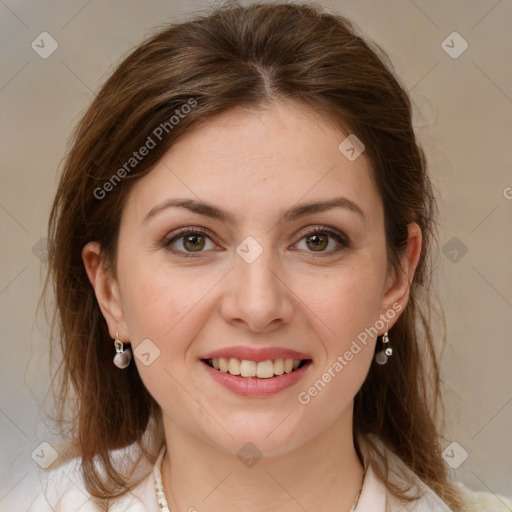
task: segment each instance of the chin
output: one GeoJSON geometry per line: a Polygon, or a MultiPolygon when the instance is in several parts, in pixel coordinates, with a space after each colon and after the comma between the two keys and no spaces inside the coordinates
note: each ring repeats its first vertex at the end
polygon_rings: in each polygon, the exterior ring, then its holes
{"type": "Polygon", "coordinates": [[[215,431],[203,432],[204,437],[218,448],[225,452],[242,457],[246,455],[250,456],[253,452],[259,456],[272,457],[281,455],[296,449],[308,440],[306,429],[299,431],[299,426],[294,423],[296,415],[282,412],[262,415],[264,414],[260,412],[249,413],[245,412],[239,415],[231,416],[229,424],[225,427],[229,434],[220,426],[215,431]]]}

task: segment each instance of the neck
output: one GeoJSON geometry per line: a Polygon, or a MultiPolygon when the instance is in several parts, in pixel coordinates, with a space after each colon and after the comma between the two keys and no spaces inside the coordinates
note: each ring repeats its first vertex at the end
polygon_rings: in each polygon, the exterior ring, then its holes
{"type": "Polygon", "coordinates": [[[164,416],[164,426],[167,448],[161,467],[163,485],[168,503],[171,511],[229,512],[242,510],[250,512],[313,510],[320,512],[348,512],[360,490],[363,478],[363,466],[355,450],[352,437],[351,415],[338,421],[319,436],[282,455],[262,458],[255,464],[249,467],[241,463],[237,455],[219,449],[211,443],[202,440],[182,428],[168,417],[164,416]]]}

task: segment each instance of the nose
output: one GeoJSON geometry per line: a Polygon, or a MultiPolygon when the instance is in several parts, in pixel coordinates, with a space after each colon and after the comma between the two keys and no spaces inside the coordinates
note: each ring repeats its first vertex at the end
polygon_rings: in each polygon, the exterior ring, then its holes
{"type": "Polygon", "coordinates": [[[249,263],[237,256],[235,260],[234,268],[229,274],[226,283],[226,290],[222,298],[221,313],[224,319],[228,322],[255,332],[269,332],[289,323],[293,315],[295,302],[290,285],[287,283],[281,266],[275,263],[271,251],[265,251],[253,262],[249,263]]]}

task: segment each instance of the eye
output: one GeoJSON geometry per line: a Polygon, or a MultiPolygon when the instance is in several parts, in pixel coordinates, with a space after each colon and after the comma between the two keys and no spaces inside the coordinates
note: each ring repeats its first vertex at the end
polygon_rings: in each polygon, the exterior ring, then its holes
{"type": "Polygon", "coordinates": [[[208,231],[202,228],[184,228],[172,234],[170,238],[166,238],[163,242],[163,246],[167,248],[173,253],[186,257],[194,257],[194,253],[199,253],[204,252],[203,249],[215,249],[216,245],[211,240],[208,231]],[[207,241],[209,241],[212,247],[208,248],[207,245],[207,241]],[[176,244],[178,248],[175,247],[176,244]]]}
{"type": "MultiPolygon", "coordinates": [[[[216,250],[216,246],[212,241],[209,232],[203,228],[196,228],[186,227],[173,233],[162,242],[162,246],[166,248],[173,253],[183,257],[194,257],[207,250],[216,250]],[[212,245],[208,248],[208,242],[212,245]]],[[[320,226],[312,229],[305,233],[300,241],[305,240],[306,250],[308,252],[319,253],[318,256],[328,256],[350,247],[349,239],[342,233],[329,227],[320,226]],[[332,244],[335,247],[327,250],[332,244]],[[330,243],[332,239],[335,243],[330,243]]]]}
{"type": "Polygon", "coordinates": [[[326,254],[319,254],[320,256],[333,254],[350,247],[347,237],[342,233],[327,227],[316,227],[309,231],[302,237],[301,241],[305,239],[305,244],[307,252],[322,253],[326,254]],[[330,245],[330,239],[334,239],[338,244],[337,248],[335,243],[330,245]],[[335,246],[332,250],[324,250],[333,245],[335,246]]]}

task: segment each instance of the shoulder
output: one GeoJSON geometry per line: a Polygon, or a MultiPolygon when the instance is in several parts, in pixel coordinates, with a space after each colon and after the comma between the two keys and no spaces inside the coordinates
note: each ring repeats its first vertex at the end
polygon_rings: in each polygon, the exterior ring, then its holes
{"type": "MultiPolygon", "coordinates": [[[[87,492],[82,473],[81,458],[77,456],[62,463],[54,469],[37,471],[39,483],[36,496],[32,502],[27,512],[104,512],[104,508],[87,492]]],[[[142,455],[138,445],[134,444],[110,452],[112,465],[125,476],[126,474],[132,483],[131,489],[122,496],[109,502],[109,511],[116,512],[158,512],[158,508],[153,471],[154,467],[152,462],[142,455]]],[[[164,439],[163,427],[161,420],[157,422],[151,420],[143,437],[142,441],[148,452],[157,454],[164,439]]],[[[72,450],[63,449],[63,452],[72,452],[72,450]]],[[[105,472],[98,467],[100,474],[105,472]]]]}
{"type": "Polygon", "coordinates": [[[465,512],[486,512],[490,511],[499,512],[510,512],[512,509],[512,500],[501,495],[478,491],[474,491],[464,486],[463,482],[454,482],[454,484],[462,495],[465,507],[465,512]]]}
{"type": "Polygon", "coordinates": [[[29,508],[27,512],[45,512],[67,510],[85,512],[92,512],[98,510],[93,504],[85,490],[80,473],[79,459],[73,459],[65,463],[50,471],[43,471],[38,473],[39,483],[38,493],[29,508]]]}
{"type": "MultiPolygon", "coordinates": [[[[26,512],[99,512],[104,510],[86,490],[81,471],[79,459],[74,459],[61,465],[54,470],[40,473],[39,478],[40,486],[36,496],[26,512]]],[[[156,499],[153,474],[150,472],[139,480],[135,487],[129,492],[112,502],[110,510],[117,512],[152,512],[158,510],[156,499]]]]}
{"type": "MultiPolygon", "coordinates": [[[[376,435],[368,435],[382,453],[386,453],[391,470],[388,479],[399,485],[404,482],[413,483],[410,492],[411,496],[418,495],[420,499],[404,505],[387,493],[383,483],[373,484],[376,490],[372,494],[377,495],[377,491],[386,495],[386,500],[391,510],[403,510],[418,512],[451,512],[451,508],[429,487],[402,462],[392,451],[387,449],[376,435]]],[[[512,512],[512,501],[504,496],[478,491],[473,491],[460,482],[452,482],[460,493],[464,506],[464,512],[512,512]]],[[[359,438],[363,453],[370,467],[377,462],[375,455],[363,438],[359,438]]],[[[372,510],[378,510],[378,507],[373,507],[372,510]]]]}
{"type": "Polygon", "coordinates": [[[356,512],[370,510],[377,512],[391,511],[414,512],[452,512],[451,508],[429,487],[392,451],[374,434],[358,437],[365,464],[366,474],[360,499],[356,512]],[[373,469],[379,467],[379,473],[387,475],[387,482],[403,489],[403,494],[411,498],[411,501],[400,500],[389,492],[384,481],[379,479],[373,469]],[[383,456],[385,456],[387,469],[385,469],[383,462],[383,456]],[[368,439],[372,441],[373,445],[367,443],[368,439]]]}

